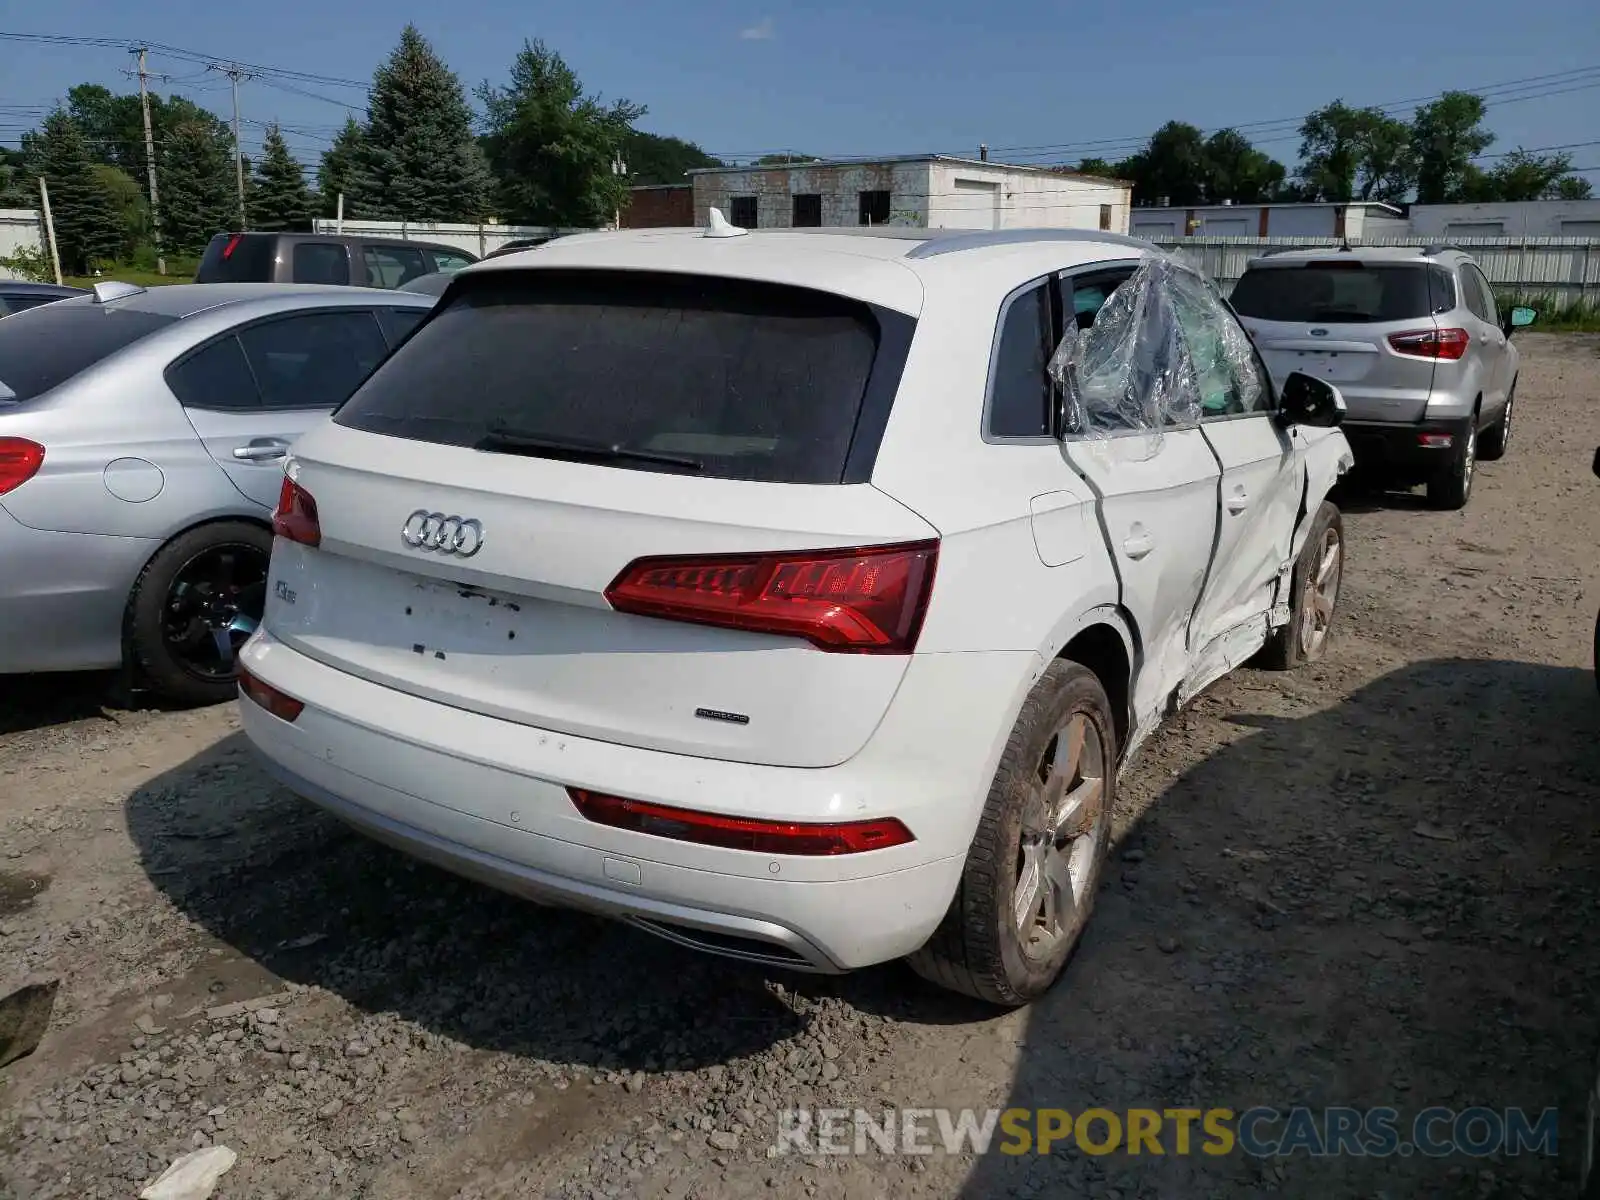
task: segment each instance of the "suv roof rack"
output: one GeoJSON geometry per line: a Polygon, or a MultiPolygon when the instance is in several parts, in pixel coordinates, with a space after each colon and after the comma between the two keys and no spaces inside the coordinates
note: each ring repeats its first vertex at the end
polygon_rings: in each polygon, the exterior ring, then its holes
{"type": "Polygon", "coordinates": [[[941,233],[921,242],[904,257],[911,259],[921,259],[973,249],[1037,242],[1072,242],[1123,245],[1144,250],[1155,249],[1154,244],[1146,240],[1109,231],[1063,228],[992,230],[954,233],[941,233]]]}
{"type": "Polygon", "coordinates": [[[1441,253],[1447,252],[1466,253],[1461,247],[1450,243],[1434,243],[1423,248],[1422,253],[1424,257],[1434,257],[1441,253]]]}

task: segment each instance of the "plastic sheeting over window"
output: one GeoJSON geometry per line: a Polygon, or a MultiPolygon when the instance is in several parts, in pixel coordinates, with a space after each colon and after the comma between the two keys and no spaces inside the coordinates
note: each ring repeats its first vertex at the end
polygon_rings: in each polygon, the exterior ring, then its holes
{"type": "Polygon", "coordinates": [[[1159,451],[1163,429],[1192,424],[1204,418],[1257,411],[1267,404],[1267,391],[1249,339],[1210,281],[1166,257],[1151,257],[1111,294],[1087,331],[1071,326],[1050,360],[1049,371],[1064,396],[1067,431],[1092,443],[1114,437],[1142,436],[1148,457],[1159,451]]]}

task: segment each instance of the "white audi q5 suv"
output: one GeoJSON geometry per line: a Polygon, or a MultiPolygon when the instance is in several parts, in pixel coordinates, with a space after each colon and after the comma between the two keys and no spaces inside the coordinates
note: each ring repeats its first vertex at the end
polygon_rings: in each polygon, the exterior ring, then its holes
{"type": "Polygon", "coordinates": [[[1058,977],[1086,922],[1105,862],[1119,766],[1172,708],[1253,655],[1288,666],[1323,654],[1343,569],[1343,526],[1325,494],[1349,461],[1336,388],[1300,375],[1275,387],[1217,289],[1146,242],[1092,232],[740,231],[713,216],[708,229],[584,234],[462,270],[434,311],[334,416],[296,442],[281,490],[264,623],[241,653],[243,726],[273,772],[290,788],[381,840],[465,875],[542,901],[606,913],[689,946],[768,964],[833,973],[905,956],[928,978],[998,1004],[1026,1004],[1058,977]]]}

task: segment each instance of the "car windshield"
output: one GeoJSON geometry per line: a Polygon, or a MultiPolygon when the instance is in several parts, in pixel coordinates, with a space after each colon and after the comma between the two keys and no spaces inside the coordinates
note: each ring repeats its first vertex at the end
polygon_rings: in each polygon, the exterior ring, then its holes
{"type": "Polygon", "coordinates": [[[72,300],[38,306],[0,321],[0,402],[31,400],[90,367],[178,318],[115,306],[72,300]]]}
{"type": "Polygon", "coordinates": [[[1376,323],[1421,318],[1437,312],[1434,276],[1443,274],[1418,264],[1375,264],[1356,261],[1313,262],[1298,266],[1262,266],[1248,269],[1232,291],[1231,304],[1242,317],[1279,322],[1376,323]]]}
{"type": "Polygon", "coordinates": [[[633,469],[693,471],[704,476],[780,482],[837,483],[841,480],[878,350],[879,324],[871,307],[843,297],[800,288],[718,278],[634,272],[508,271],[481,275],[407,341],[337,413],[337,423],[370,432],[507,453],[555,455],[585,452],[633,469]]]}

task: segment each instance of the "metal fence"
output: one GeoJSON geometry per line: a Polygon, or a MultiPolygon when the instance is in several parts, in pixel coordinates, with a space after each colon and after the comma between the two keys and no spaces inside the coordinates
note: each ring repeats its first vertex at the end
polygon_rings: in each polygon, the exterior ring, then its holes
{"type": "MultiPolygon", "coordinates": [[[[1491,238],[1448,239],[1448,243],[1472,256],[1499,293],[1546,297],[1558,307],[1582,305],[1600,308],[1600,238],[1499,237],[1491,238]]],[[[1251,238],[1198,236],[1157,240],[1158,246],[1179,252],[1229,290],[1236,283],[1250,260],[1272,250],[1296,247],[1337,248],[1341,239],[1310,237],[1251,238]]],[[[1426,246],[1442,244],[1446,239],[1405,236],[1382,236],[1350,241],[1352,246],[1426,246]]]]}

